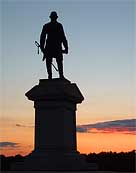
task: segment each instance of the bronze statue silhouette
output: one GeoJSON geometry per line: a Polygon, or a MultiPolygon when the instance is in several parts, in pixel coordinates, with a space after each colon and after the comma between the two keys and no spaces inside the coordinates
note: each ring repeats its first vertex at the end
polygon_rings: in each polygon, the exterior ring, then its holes
{"type": "Polygon", "coordinates": [[[40,37],[40,46],[41,50],[43,53],[43,62],[46,58],[46,65],[48,74],[48,78],[51,79],[52,79],[52,66],[51,68],[52,63],[52,59],[55,58],[56,58],[56,60],[58,68],[60,78],[64,78],[63,71],[63,53],[68,54],[68,43],[66,39],[65,33],[64,32],[63,27],[61,23],[57,22],[57,17],[58,19],[57,13],[54,11],[52,11],[50,15],[50,17],[51,21],[43,26],[43,28],[40,37]],[[65,49],[63,51],[62,46],[63,45],[65,49]]]}

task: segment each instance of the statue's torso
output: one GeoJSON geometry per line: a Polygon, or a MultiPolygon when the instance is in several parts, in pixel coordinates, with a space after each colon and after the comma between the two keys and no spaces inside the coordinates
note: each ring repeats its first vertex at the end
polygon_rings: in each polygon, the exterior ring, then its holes
{"type": "Polygon", "coordinates": [[[51,22],[44,25],[44,27],[45,31],[47,35],[45,50],[45,51],[48,55],[57,56],[62,56],[62,44],[61,46],[63,36],[62,27],[62,25],[60,23],[56,22],[51,22]]]}

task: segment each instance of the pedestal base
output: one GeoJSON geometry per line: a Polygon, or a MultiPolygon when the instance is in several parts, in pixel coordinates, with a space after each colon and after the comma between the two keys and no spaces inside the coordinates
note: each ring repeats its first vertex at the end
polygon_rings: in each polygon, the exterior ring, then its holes
{"type": "Polygon", "coordinates": [[[14,165],[13,170],[27,170],[44,171],[71,171],[92,170],[97,170],[97,165],[94,163],[88,163],[85,161],[85,157],[77,152],[77,153],[57,153],[51,152],[53,153],[47,153],[43,155],[41,152],[40,156],[38,153],[33,153],[29,156],[27,157],[23,163],[16,163],[18,164],[14,165]]]}

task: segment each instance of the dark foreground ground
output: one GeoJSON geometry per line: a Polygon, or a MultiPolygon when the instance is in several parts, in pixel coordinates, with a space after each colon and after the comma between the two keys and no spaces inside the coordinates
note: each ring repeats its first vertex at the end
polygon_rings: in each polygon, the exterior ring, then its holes
{"type": "Polygon", "coordinates": [[[98,154],[92,153],[85,155],[86,161],[86,162],[91,163],[96,163],[98,167],[98,171],[11,171],[10,166],[11,164],[16,162],[20,162],[24,161],[25,157],[19,155],[8,157],[6,157],[2,155],[0,155],[0,169],[2,173],[41,173],[79,173],[77,172],[84,173],[122,173],[135,173],[136,171],[136,154],[134,150],[130,152],[123,152],[119,153],[111,152],[102,152],[98,154]]]}
{"type": "MultiPolygon", "coordinates": [[[[106,171],[3,171],[0,173],[60,173],[58,172],[63,173],[79,173],[77,172],[82,173],[122,173],[120,172],[106,171]]],[[[133,173],[131,172],[121,172],[124,173],[133,173]]]]}

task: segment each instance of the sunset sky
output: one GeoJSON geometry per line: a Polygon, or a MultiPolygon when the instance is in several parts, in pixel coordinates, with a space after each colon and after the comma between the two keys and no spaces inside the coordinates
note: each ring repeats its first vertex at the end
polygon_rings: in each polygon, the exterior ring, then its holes
{"type": "MultiPolygon", "coordinates": [[[[64,29],[69,45],[69,54],[64,56],[64,69],[65,77],[73,83],[77,84],[85,98],[82,104],[78,105],[77,116],[77,132],[78,150],[83,153],[106,151],[129,151],[135,149],[136,141],[134,138],[136,134],[136,123],[134,119],[136,116],[136,109],[135,104],[136,100],[134,97],[136,82],[135,78],[136,72],[136,62],[134,58],[136,55],[135,36],[136,38],[134,17],[136,16],[135,9],[136,5],[134,0],[69,0],[53,0],[49,1],[43,0],[0,0],[1,15],[0,40],[1,76],[0,81],[1,87],[1,102],[0,106],[1,111],[0,132],[0,150],[2,154],[9,155],[21,154],[24,155],[29,153],[33,149],[34,127],[34,112],[33,103],[25,98],[25,93],[38,83],[40,79],[47,78],[45,65],[42,61],[42,54],[37,55],[37,50],[34,44],[35,40],[39,41],[39,36],[43,25],[49,21],[49,15],[51,11],[57,11],[59,17],[58,21],[63,24],[64,29]]],[[[57,73],[53,70],[53,76],[58,77],[57,73]]]]}

